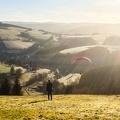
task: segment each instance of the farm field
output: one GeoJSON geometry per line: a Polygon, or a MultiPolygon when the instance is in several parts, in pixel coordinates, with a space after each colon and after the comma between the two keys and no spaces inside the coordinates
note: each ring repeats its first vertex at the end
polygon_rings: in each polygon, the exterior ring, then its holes
{"type": "Polygon", "coordinates": [[[45,32],[34,30],[25,32],[27,34],[31,37],[37,39],[46,40],[50,38],[51,34],[45,32]]]}
{"type": "Polygon", "coordinates": [[[21,32],[25,31],[25,29],[19,28],[15,27],[17,28],[13,27],[8,27],[10,28],[4,27],[7,29],[0,29],[0,34],[1,38],[5,38],[3,39],[7,38],[12,39],[18,39],[18,37],[17,34],[18,36],[21,32]]]}
{"type": "Polygon", "coordinates": [[[89,45],[91,46],[86,46],[78,47],[67,49],[60,51],[61,54],[76,54],[83,51],[96,47],[100,47],[107,48],[110,52],[114,52],[120,49],[120,46],[116,46],[104,45],[89,45]]]}
{"type": "Polygon", "coordinates": [[[46,95],[42,95],[38,96],[1,96],[0,99],[0,120],[98,120],[96,119],[103,120],[120,120],[120,96],[118,95],[109,96],[105,95],[106,96],[98,95],[54,95],[52,101],[48,101],[46,95]]]}
{"type": "Polygon", "coordinates": [[[27,49],[27,48],[32,46],[34,43],[35,42],[25,42],[17,40],[13,41],[3,41],[7,49],[27,49]]]}

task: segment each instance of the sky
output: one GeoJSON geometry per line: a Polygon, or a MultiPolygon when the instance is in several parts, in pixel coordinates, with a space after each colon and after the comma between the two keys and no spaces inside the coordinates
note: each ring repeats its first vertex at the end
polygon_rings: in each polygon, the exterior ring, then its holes
{"type": "Polygon", "coordinates": [[[76,23],[84,22],[95,23],[120,23],[120,0],[0,0],[0,21],[12,21],[31,22],[53,22],[76,23]]]}

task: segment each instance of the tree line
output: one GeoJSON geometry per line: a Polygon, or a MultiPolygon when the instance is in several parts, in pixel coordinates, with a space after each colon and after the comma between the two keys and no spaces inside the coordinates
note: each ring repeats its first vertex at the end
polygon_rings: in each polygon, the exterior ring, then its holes
{"type": "Polygon", "coordinates": [[[58,82],[58,81],[56,78],[53,82],[54,90],[53,89],[54,94],[89,94],[106,95],[111,95],[120,94],[120,65],[112,65],[110,66],[106,66],[94,68],[88,71],[84,72],[81,76],[81,77],[78,81],[80,82],[78,83],[74,82],[70,84],[66,85],[65,85],[62,83],[58,82]]]}
{"type": "Polygon", "coordinates": [[[0,95],[23,95],[22,87],[20,83],[19,78],[22,72],[21,69],[19,69],[15,70],[13,66],[11,66],[10,73],[1,73],[0,76],[0,95]]]}
{"type": "Polygon", "coordinates": [[[18,78],[15,79],[14,83],[12,83],[9,79],[5,78],[6,79],[2,81],[0,85],[0,95],[23,95],[22,88],[21,84],[20,83],[18,78]]]}

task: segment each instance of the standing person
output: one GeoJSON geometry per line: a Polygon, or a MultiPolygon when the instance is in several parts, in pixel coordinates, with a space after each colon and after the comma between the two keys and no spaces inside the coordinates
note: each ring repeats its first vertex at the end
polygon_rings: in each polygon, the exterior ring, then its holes
{"type": "Polygon", "coordinates": [[[48,100],[51,98],[52,101],[52,88],[53,86],[50,80],[48,80],[47,84],[46,89],[48,93],[48,100]]]}

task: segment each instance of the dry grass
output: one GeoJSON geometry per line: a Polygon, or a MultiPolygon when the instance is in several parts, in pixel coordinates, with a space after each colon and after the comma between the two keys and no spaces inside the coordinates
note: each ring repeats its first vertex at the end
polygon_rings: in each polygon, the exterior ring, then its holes
{"type": "Polygon", "coordinates": [[[103,96],[83,95],[54,95],[53,97],[53,101],[49,101],[47,100],[47,96],[43,95],[39,96],[20,96],[22,97],[14,96],[7,97],[5,96],[3,97],[2,95],[0,98],[0,119],[3,120],[38,120],[36,119],[45,120],[94,120],[98,119],[103,120],[119,120],[120,116],[120,96],[103,96]]]}

